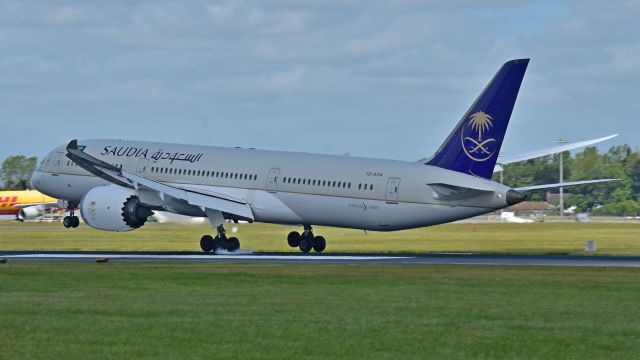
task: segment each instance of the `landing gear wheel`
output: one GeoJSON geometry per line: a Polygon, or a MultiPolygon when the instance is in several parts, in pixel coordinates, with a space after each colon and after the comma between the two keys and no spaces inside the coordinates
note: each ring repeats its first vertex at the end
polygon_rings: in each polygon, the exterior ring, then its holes
{"type": "Polygon", "coordinates": [[[212,236],[208,235],[203,235],[200,241],[200,243],[201,249],[205,252],[209,252],[213,250],[214,250],[214,240],[212,236]]]}
{"type": "Polygon", "coordinates": [[[214,253],[215,252],[219,249],[224,249],[225,247],[225,239],[222,239],[218,236],[217,236],[213,239],[212,243],[214,253]]]}
{"type": "Polygon", "coordinates": [[[308,253],[312,248],[312,239],[313,238],[304,236],[305,237],[301,237],[300,243],[299,245],[300,251],[304,253],[308,253]]]}
{"type": "Polygon", "coordinates": [[[287,241],[289,246],[294,248],[299,246],[301,241],[301,235],[297,231],[293,231],[289,233],[287,237],[287,241]]]}
{"type": "Polygon", "coordinates": [[[71,216],[71,227],[73,228],[77,228],[79,225],[79,220],[78,216],[71,216]]]}
{"type": "Polygon", "coordinates": [[[237,237],[232,237],[228,239],[228,250],[233,252],[234,251],[238,250],[240,247],[240,243],[237,237]]]}
{"type": "Polygon", "coordinates": [[[326,242],[323,236],[315,236],[313,240],[312,248],[318,253],[321,253],[326,247],[326,242]]]}
{"type": "Polygon", "coordinates": [[[63,226],[66,228],[70,228],[72,225],[72,221],[70,216],[65,216],[63,219],[63,226]]]}

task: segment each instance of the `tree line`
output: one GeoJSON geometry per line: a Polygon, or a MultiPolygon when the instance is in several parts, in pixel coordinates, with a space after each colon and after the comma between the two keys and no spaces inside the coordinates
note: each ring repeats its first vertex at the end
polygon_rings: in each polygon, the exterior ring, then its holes
{"type": "MultiPolygon", "coordinates": [[[[565,207],[576,206],[578,211],[591,212],[595,215],[640,216],[640,153],[627,144],[612,147],[605,153],[599,154],[596,147],[589,147],[573,156],[568,152],[521,162],[504,166],[504,184],[513,187],[518,187],[559,182],[559,157],[563,156],[564,182],[604,178],[615,178],[621,181],[577,186],[565,188],[565,207]]],[[[5,159],[0,170],[1,187],[5,190],[23,190],[29,188],[29,180],[37,164],[37,158],[15,155],[5,159]]],[[[532,192],[530,199],[539,201],[546,199],[546,190],[532,192]]],[[[499,182],[499,173],[494,173],[494,180],[499,182]]]]}
{"type": "Polygon", "coordinates": [[[21,155],[13,155],[15,156],[10,156],[4,160],[0,169],[0,179],[3,190],[25,190],[30,187],[29,180],[37,164],[37,157],[28,157],[21,155]]]}

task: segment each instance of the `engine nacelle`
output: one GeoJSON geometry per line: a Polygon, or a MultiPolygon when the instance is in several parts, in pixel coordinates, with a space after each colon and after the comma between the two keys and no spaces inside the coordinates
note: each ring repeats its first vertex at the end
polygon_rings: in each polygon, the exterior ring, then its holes
{"type": "Polygon", "coordinates": [[[31,206],[21,209],[18,213],[17,219],[20,220],[33,220],[44,215],[44,211],[43,207],[38,205],[33,205],[35,206],[31,206]]]}
{"type": "Polygon", "coordinates": [[[93,188],[86,193],[82,199],[80,205],[81,214],[86,224],[94,228],[109,231],[128,231],[141,227],[153,213],[149,208],[141,204],[140,200],[133,191],[125,188],[114,185],[100,186],[93,188]]]}

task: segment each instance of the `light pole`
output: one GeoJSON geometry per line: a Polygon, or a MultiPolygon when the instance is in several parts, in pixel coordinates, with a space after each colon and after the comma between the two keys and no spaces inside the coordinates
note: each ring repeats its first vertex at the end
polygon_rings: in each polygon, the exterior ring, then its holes
{"type": "MultiPolygon", "coordinates": [[[[563,186],[559,187],[559,195],[560,215],[560,219],[563,220],[564,218],[564,205],[563,186]]],[[[559,182],[563,184],[563,152],[559,152],[559,182]]],[[[566,140],[562,139],[557,139],[555,142],[559,144],[566,144],[567,142],[566,140]]]]}

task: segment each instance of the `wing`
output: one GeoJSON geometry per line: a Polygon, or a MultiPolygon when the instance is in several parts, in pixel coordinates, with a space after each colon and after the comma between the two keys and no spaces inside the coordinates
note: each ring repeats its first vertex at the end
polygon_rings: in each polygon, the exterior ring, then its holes
{"type": "Polygon", "coordinates": [[[599,183],[604,182],[617,181],[621,179],[597,179],[595,180],[588,180],[582,181],[568,182],[549,184],[537,185],[525,187],[515,188],[513,189],[521,192],[525,192],[534,190],[563,187],[579,185],[599,183]]]}
{"type": "Polygon", "coordinates": [[[57,202],[42,202],[38,203],[16,204],[12,206],[18,209],[21,209],[33,206],[41,206],[47,209],[55,207],[59,207],[57,202]]]}
{"type": "Polygon", "coordinates": [[[250,221],[254,220],[251,208],[247,202],[242,199],[234,198],[224,194],[211,191],[175,186],[156,181],[128,172],[85,153],[79,149],[76,140],[72,140],[67,146],[67,152],[66,156],[87,171],[111,183],[135,190],[143,202],[148,201],[153,204],[161,206],[166,203],[168,198],[176,199],[190,205],[198,207],[204,212],[208,214],[212,211],[218,211],[233,215],[237,218],[250,221]]]}

